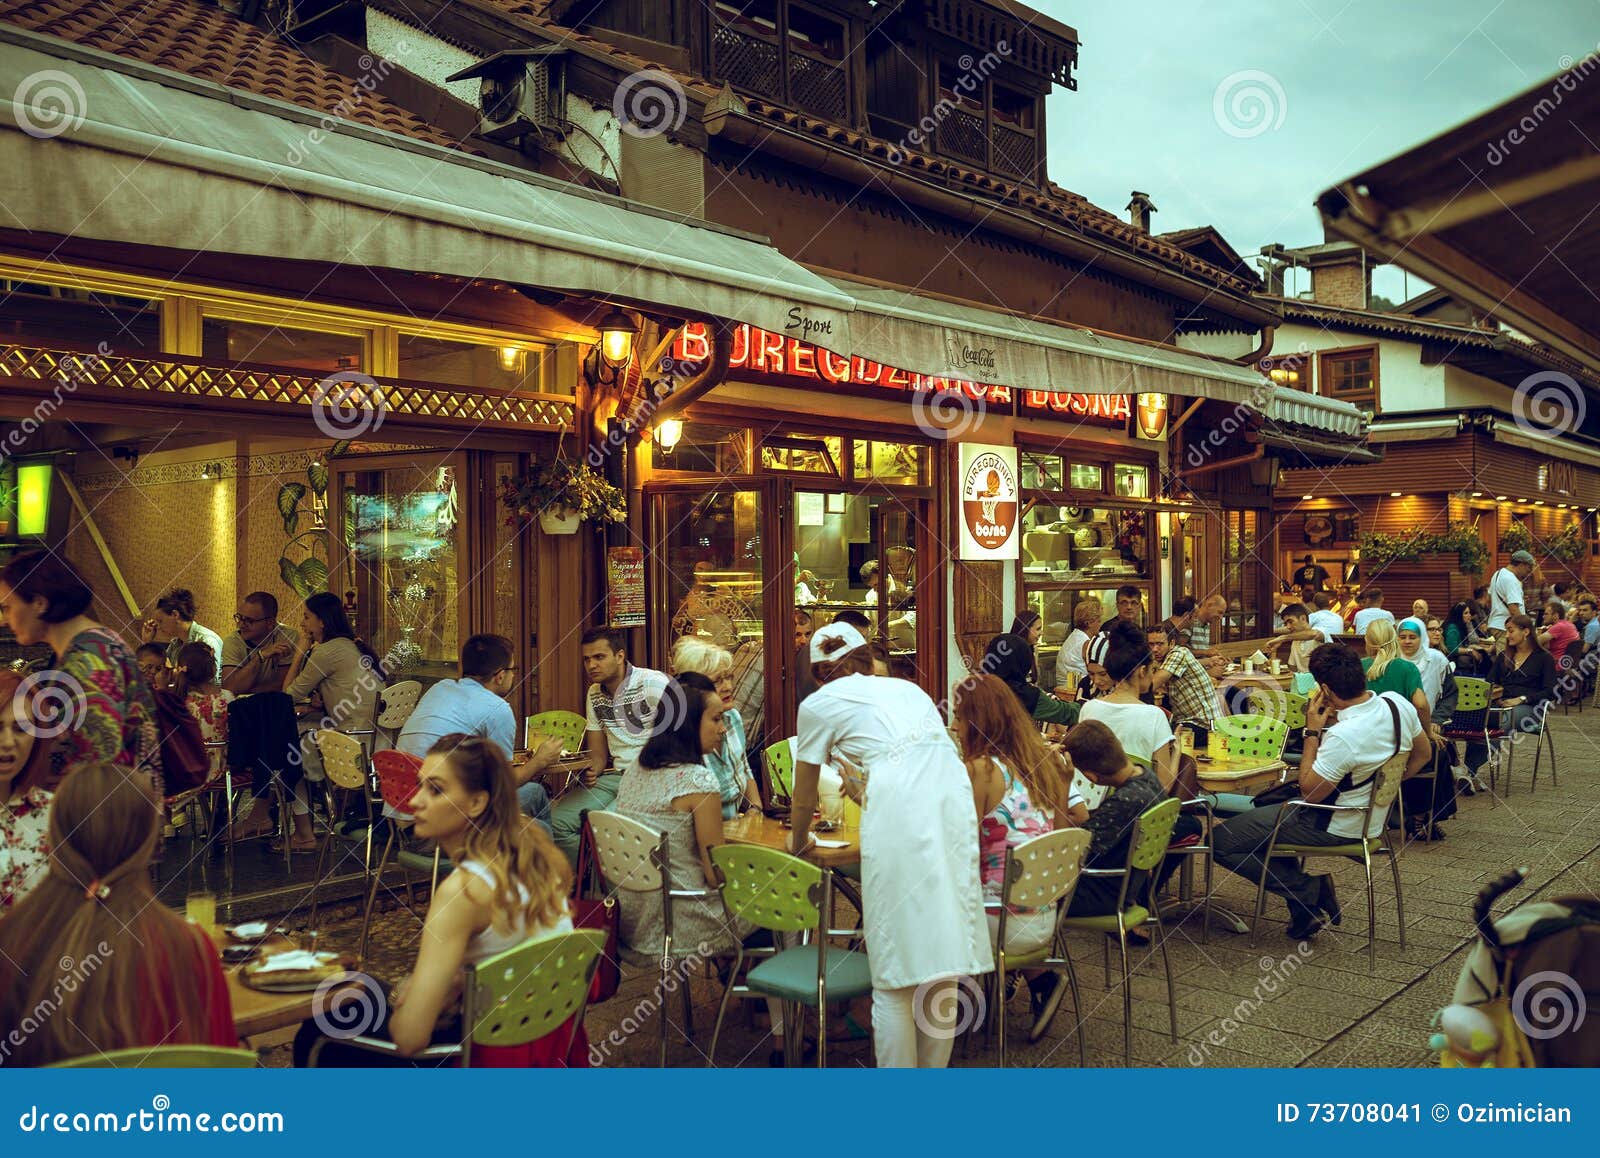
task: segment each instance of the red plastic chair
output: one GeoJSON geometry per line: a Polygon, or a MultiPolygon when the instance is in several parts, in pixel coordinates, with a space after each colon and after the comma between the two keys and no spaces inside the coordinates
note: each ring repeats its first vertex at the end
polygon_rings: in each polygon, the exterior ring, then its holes
{"type": "MultiPolygon", "coordinates": [[[[414,822],[407,806],[418,788],[421,758],[393,749],[384,749],[372,754],[372,766],[378,780],[379,792],[387,811],[387,834],[383,849],[372,878],[365,906],[357,961],[364,961],[373,909],[383,874],[398,841],[400,829],[414,822]]],[[[410,878],[407,874],[407,908],[421,920],[410,900],[410,878]]]]}

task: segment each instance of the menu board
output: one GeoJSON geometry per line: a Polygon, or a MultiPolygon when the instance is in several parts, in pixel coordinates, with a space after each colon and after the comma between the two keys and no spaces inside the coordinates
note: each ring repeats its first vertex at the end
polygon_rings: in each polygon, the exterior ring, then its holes
{"type": "Polygon", "coordinates": [[[608,548],[607,554],[608,586],[608,625],[613,628],[643,627],[646,623],[644,560],[643,548],[625,546],[608,548]]]}

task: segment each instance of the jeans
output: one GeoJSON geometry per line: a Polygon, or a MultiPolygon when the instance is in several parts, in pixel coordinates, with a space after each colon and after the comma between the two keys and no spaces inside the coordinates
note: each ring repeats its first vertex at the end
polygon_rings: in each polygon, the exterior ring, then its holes
{"type": "Polygon", "coordinates": [[[551,805],[548,792],[544,785],[537,780],[530,780],[518,789],[519,804],[524,815],[533,819],[542,825],[547,832],[552,832],[551,813],[551,805]]]}
{"type": "MultiPolygon", "coordinates": [[[[1261,878],[1263,857],[1279,814],[1286,804],[1250,810],[1221,824],[1213,832],[1213,856],[1217,863],[1254,883],[1261,878]]],[[[1286,856],[1275,856],[1266,878],[1266,888],[1286,899],[1293,920],[1303,920],[1316,916],[1320,878],[1306,874],[1299,859],[1286,856]]],[[[1353,838],[1332,835],[1316,825],[1318,813],[1295,808],[1278,830],[1279,844],[1322,845],[1350,844],[1353,838]]]]}
{"type": "MultiPolygon", "coordinates": [[[[1111,915],[1116,911],[1117,902],[1122,893],[1122,877],[1080,877],[1067,913],[1072,917],[1111,915]]],[[[1175,821],[1172,837],[1173,843],[1201,832],[1203,827],[1199,819],[1190,815],[1180,815],[1175,821]]],[[[1184,854],[1169,854],[1158,870],[1155,887],[1158,894],[1175,871],[1181,866],[1184,854]]],[[[1149,880],[1136,879],[1129,884],[1127,895],[1129,905],[1146,903],[1149,889],[1149,880]]],[[[1090,867],[1121,867],[1107,864],[1098,864],[1090,867]]],[[[1136,870],[1136,878],[1149,876],[1136,870]]]]}
{"type": "Polygon", "coordinates": [[[615,800],[622,777],[621,773],[601,774],[592,788],[585,788],[580,783],[562,794],[552,807],[550,816],[552,832],[555,842],[571,863],[576,864],[581,836],[583,812],[608,809],[615,800]]]}

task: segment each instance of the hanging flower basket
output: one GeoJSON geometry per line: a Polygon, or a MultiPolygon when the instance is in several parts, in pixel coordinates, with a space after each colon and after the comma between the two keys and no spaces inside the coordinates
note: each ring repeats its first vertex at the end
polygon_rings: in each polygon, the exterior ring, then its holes
{"type": "Polygon", "coordinates": [[[623,522],[627,516],[626,500],[622,491],[585,463],[559,457],[542,465],[532,475],[505,479],[501,485],[501,500],[515,518],[528,519],[537,516],[543,530],[550,534],[573,534],[583,521],[600,525],[623,522]]]}
{"type": "Polygon", "coordinates": [[[582,521],[577,511],[571,507],[543,511],[538,515],[541,528],[547,535],[570,535],[576,533],[582,521]]]}

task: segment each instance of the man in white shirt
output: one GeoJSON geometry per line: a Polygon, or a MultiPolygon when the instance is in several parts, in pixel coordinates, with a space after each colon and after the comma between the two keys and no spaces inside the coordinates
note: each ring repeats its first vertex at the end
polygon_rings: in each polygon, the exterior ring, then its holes
{"type": "Polygon", "coordinates": [[[1262,648],[1270,656],[1284,643],[1290,643],[1289,664],[1292,671],[1300,672],[1309,670],[1309,657],[1318,645],[1332,641],[1322,628],[1311,625],[1306,608],[1303,604],[1293,603],[1282,609],[1284,629],[1262,648]]]}
{"type": "MultiPolygon", "coordinates": [[[[1295,807],[1278,827],[1279,814],[1288,804],[1253,809],[1225,822],[1212,834],[1215,861],[1252,882],[1261,880],[1264,855],[1276,825],[1279,844],[1334,845],[1361,840],[1364,815],[1377,773],[1392,756],[1405,755],[1405,776],[1416,774],[1430,758],[1431,744],[1417,742],[1422,733],[1421,720],[1411,703],[1394,693],[1369,693],[1358,654],[1342,644],[1325,644],[1312,653],[1311,669],[1319,687],[1309,703],[1298,782],[1302,799],[1308,803],[1338,805],[1325,831],[1317,825],[1319,810],[1295,807]]],[[[1323,915],[1337,923],[1342,917],[1330,878],[1307,876],[1299,859],[1275,857],[1265,879],[1268,889],[1286,898],[1291,916],[1288,936],[1297,942],[1321,930],[1323,915]]],[[[1387,809],[1374,809],[1364,836],[1380,836],[1387,821],[1387,809]]]]}
{"type": "Polygon", "coordinates": [[[1523,585],[1534,569],[1535,561],[1531,553],[1519,550],[1511,555],[1508,565],[1497,571],[1491,582],[1489,591],[1490,609],[1486,625],[1488,631],[1498,633],[1503,632],[1509,616],[1526,614],[1526,597],[1523,585]]]}
{"type": "Polygon", "coordinates": [[[1395,620],[1394,614],[1382,607],[1384,597],[1382,589],[1376,586],[1371,586],[1364,591],[1362,596],[1364,605],[1355,615],[1352,627],[1355,634],[1364,634],[1367,626],[1379,619],[1395,620]]]}
{"type": "Polygon", "coordinates": [[[1313,608],[1308,618],[1308,625],[1320,631],[1325,642],[1331,642],[1344,631],[1344,621],[1341,615],[1333,609],[1333,598],[1327,591],[1315,593],[1313,600],[1313,608]]]}
{"type": "Polygon", "coordinates": [[[580,642],[585,674],[591,681],[587,696],[587,744],[591,765],[579,785],[572,786],[555,803],[550,814],[554,840],[571,862],[576,863],[584,810],[605,810],[613,804],[622,778],[651,736],[657,704],[670,679],[662,672],[629,664],[620,632],[601,628],[587,631],[580,642]]]}

